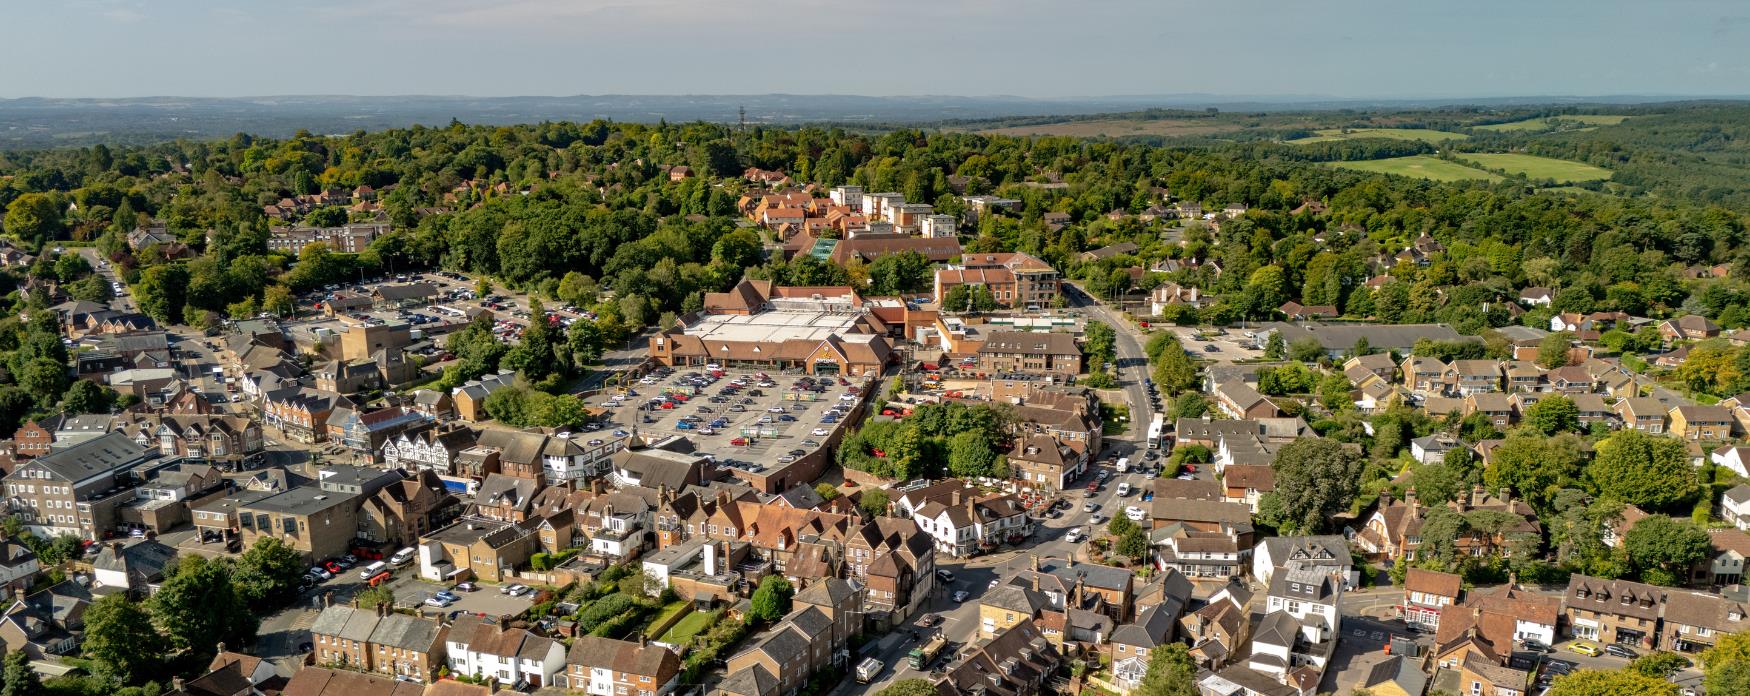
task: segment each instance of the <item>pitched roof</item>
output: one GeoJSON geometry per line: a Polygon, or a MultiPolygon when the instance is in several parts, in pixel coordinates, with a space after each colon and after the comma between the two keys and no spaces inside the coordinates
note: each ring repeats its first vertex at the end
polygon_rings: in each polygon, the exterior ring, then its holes
{"type": "Polygon", "coordinates": [[[1405,577],[1404,587],[1407,591],[1418,592],[1444,597],[1458,598],[1463,583],[1460,575],[1411,567],[1405,577]]]}
{"type": "Polygon", "coordinates": [[[334,670],[318,667],[306,667],[294,673],[282,691],[283,696],[422,696],[425,687],[419,683],[406,682],[355,672],[334,670]]]}
{"type": "Polygon", "coordinates": [[[584,636],[575,640],[570,649],[567,660],[569,664],[611,669],[618,672],[651,677],[654,684],[662,685],[680,672],[681,658],[664,646],[592,636],[584,636]]]}

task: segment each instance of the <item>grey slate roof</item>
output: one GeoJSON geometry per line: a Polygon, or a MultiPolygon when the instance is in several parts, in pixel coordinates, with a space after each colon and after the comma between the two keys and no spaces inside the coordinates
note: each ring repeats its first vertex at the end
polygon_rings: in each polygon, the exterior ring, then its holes
{"type": "Polygon", "coordinates": [[[56,450],[32,460],[58,477],[74,483],[86,478],[123,469],[144,459],[148,451],[120,432],[111,432],[64,449],[56,450]]]}

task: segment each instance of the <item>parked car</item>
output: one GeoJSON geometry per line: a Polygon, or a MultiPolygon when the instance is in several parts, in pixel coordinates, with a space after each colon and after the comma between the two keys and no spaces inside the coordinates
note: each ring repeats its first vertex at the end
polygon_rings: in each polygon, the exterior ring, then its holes
{"type": "Polygon", "coordinates": [[[444,597],[440,595],[435,595],[424,600],[424,605],[440,608],[446,608],[457,600],[444,597]]]}
{"type": "Polygon", "coordinates": [[[1629,659],[1634,659],[1639,657],[1637,652],[1626,646],[1613,643],[1604,646],[1604,652],[1613,656],[1629,659]]]}
{"type": "Polygon", "coordinates": [[[1602,652],[1597,645],[1587,642],[1581,641],[1577,641],[1569,645],[1570,651],[1580,654],[1590,656],[1599,656],[1602,652]]]}
{"type": "Polygon", "coordinates": [[[969,597],[969,593],[964,590],[958,590],[953,595],[953,600],[957,603],[962,603],[969,597]]]}

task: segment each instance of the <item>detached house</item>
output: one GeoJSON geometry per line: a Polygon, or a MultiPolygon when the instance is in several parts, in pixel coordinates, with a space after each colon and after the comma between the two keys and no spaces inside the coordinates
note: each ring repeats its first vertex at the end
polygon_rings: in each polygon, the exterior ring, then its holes
{"type": "Polygon", "coordinates": [[[1659,325],[1659,334],[1669,340],[1699,340],[1716,336],[1720,334],[1720,327],[1709,319],[1696,315],[1685,315],[1685,316],[1665,321],[1659,325]]]}

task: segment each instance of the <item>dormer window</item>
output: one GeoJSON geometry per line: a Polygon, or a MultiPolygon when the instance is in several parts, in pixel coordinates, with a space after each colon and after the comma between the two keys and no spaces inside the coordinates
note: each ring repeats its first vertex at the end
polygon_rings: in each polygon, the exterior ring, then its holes
{"type": "Polygon", "coordinates": [[[1634,598],[1630,595],[1623,595],[1621,602],[1624,605],[1630,605],[1634,603],[1634,598]]]}

